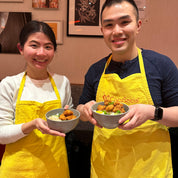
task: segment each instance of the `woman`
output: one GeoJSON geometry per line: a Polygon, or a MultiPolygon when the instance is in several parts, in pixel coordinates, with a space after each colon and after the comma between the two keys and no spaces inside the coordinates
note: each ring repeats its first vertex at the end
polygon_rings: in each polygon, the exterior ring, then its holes
{"type": "Polygon", "coordinates": [[[54,53],[56,50],[56,43],[55,36],[51,28],[46,23],[35,21],[31,21],[25,25],[20,34],[20,43],[17,45],[20,52],[24,57],[27,63],[25,72],[3,79],[0,85],[0,144],[6,144],[6,149],[2,161],[0,169],[0,177],[12,177],[10,178],[21,177],[47,177],[51,178],[60,177],[64,178],[69,177],[66,148],[64,138],[66,134],[52,130],[49,128],[45,119],[45,113],[52,109],[64,107],[67,105],[72,108],[72,102],[70,85],[69,81],[65,76],[54,74],[48,72],[48,66],[53,59],[54,53]]]}

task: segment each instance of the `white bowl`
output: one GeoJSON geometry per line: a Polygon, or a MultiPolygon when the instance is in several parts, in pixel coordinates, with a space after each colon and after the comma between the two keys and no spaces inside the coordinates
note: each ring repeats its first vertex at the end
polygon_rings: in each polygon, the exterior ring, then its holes
{"type": "Polygon", "coordinates": [[[126,112],[115,115],[109,115],[101,114],[96,112],[98,105],[104,105],[104,102],[99,102],[97,103],[96,103],[91,107],[93,115],[93,116],[99,124],[100,125],[105,128],[111,129],[115,129],[114,128],[118,127],[119,123],[118,123],[121,118],[129,111],[129,107],[125,104],[123,102],[123,106],[125,110],[125,111],[126,112]]]}
{"type": "Polygon", "coordinates": [[[64,109],[60,108],[61,109],[55,109],[50,111],[46,113],[46,117],[48,125],[50,129],[58,131],[63,133],[67,133],[74,129],[77,125],[79,121],[80,113],[80,112],[74,109],[68,109],[71,110],[76,117],[75,119],[67,120],[62,120],[64,121],[59,120],[59,121],[49,119],[50,116],[58,114],[58,113],[61,114],[64,112],[64,109]]]}

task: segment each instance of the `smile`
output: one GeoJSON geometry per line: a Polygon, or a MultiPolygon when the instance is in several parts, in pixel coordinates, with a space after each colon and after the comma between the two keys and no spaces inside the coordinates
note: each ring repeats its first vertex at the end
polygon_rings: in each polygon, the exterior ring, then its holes
{"type": "Polygon", "coordinates": [[[41,63],[43,63],[47,61],[46,59],[41,59],[43,60],[39,59],[32,59],[35,61],[41,63]]]}
{"type": "Polygon", "coordinates": [[[124,39],[114,39],[113,38],[112,43],[119,45],[123,44],[126,40],[126,38],[122,38],[124,39]]]}

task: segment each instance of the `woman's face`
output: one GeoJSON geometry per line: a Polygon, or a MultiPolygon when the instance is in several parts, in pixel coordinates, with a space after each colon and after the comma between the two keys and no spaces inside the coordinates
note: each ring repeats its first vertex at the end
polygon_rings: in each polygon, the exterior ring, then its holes
{"type": "Polygon", "coordinates": [[[44,33],[40,32],[37,32],[30,35],[24,45],[24,47],[19,49],[20,53],[23,55],[27,62],[27,72],[42,72],[47,71],[47,68],[54,56],[54,48],[53,44],[50,40],[44,33]]]}

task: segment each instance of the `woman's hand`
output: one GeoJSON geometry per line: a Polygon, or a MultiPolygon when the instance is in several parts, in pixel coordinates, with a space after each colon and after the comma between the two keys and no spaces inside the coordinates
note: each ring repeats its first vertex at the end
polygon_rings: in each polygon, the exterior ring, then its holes
{"type": "Polygon", "coordinates": [[[121,124],[117,127],[124,130],[130,130],[134,128],[139,126],[145,122],[150,119],[153,119],[154,117],[154,115],[155,107],[151,105],[141,104],[135,104],[137,105],[133,105],[129,106],[129,111],[124,117],[119,120],[119,124],[121,124]],[[128,120],[129,120],[129,122],[123,123],[128,120]]]}
{"type": "Polygon", "coordinates": [[[48,126],[48,125],[46,121],[40,118],[37,118],[27,123],[24,123],[22,126],[22,130],[24,134],[28,134],[35,129],[37,129],[43,133],[44,134],[49,134],[55,136],[59,136],[64,137],[66,136],[65,133],[57,132],[59,131],[51,130],[48,126]]]}
{"type": "Polygon", "coordinates": [[[96,103],[94,100],[91,101],[85,104],[81,104],[77,106],[77,109],[80,113],[80,119],[83,121],[88,121],[94,125],[98,126],[98,127],[102,128],[92,116],[92,113],[91,106],[96,103]]]}

